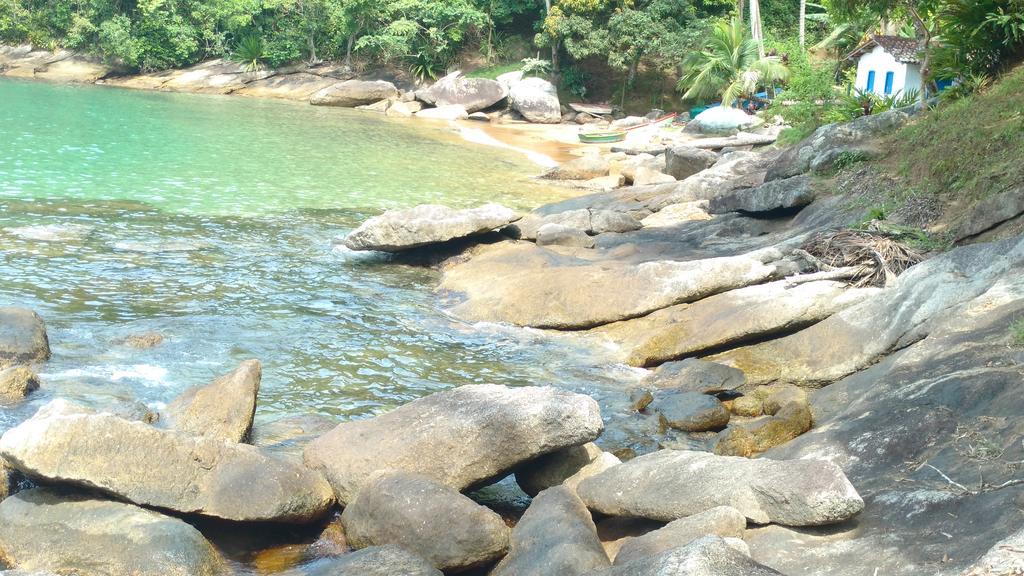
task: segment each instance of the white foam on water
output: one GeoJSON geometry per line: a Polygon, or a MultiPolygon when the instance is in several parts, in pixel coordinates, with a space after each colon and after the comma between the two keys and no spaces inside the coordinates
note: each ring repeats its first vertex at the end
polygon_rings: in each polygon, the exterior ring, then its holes
{"type": "Polygon", "coordinates": [[[128,365],[91,366],[83,368],[75,368],[53,373],[45,373],[41,376],[46,380],[58,381],[65,380],[72,380],[85,377],[107,379],[117,382],[129,380],[147,387],[163,387],[167,385],[166,378],[169,370],[160,366],[148,364],[134,364],[128,365]]]}
{"type": "Polygon", "coordinates": [[[460,127],[460,136],[468,142],[511,150],[517,152],[524,154],[529,160],[545,168],[550,168],[560,165],[555,160],[544,154],[526,149],[513,146],[500,141],[478,128],[474,128],[460,127]]]}

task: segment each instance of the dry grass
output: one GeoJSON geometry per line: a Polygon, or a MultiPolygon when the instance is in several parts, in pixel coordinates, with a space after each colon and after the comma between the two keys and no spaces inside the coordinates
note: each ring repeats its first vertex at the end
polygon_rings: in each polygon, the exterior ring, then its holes
{"type": "Polygon", "coordinates": [[[853,280],[855,286],[887,286],[906,270],[924,259],[922,255],[910,247],[884,232],[853,230],[842,230],[818,234],[803,244],[802,249],[818,260],[826,269],[851,268],[856,270],[853,280]]]}

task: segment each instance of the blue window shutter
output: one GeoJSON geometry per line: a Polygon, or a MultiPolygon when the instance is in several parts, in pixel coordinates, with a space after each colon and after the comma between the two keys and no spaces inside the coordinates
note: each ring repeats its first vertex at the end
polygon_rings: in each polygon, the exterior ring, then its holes
{"type": "Polygon", "coordinates": [[[866,92],[873,92],[874,90],[876,73],[873,70],[868,72],[866,92]]]}
{"type": "Polygon", "coordinates": [[[893,90],[894,72],[891,71],[886,73],[884,91],[884,95],[891,95],[893,90]]]}

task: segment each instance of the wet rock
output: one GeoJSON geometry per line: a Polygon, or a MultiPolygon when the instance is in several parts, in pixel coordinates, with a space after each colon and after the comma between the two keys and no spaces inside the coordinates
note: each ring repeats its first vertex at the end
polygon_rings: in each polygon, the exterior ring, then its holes
{"type": "Polygon", "coordinates": [[[657,212],[646,217],[641,222],[645,228],[674,227],[687,222],[708,220],[713,217],[706,211],[708,205],[707,201],[684,202],[668,205],[657,212]]]}
{"type": "Polygon", "coordinates": [[[813,416],[808,405],[804,402],[789,402],[768,417],[749,423],[735,423],[722,432],[714,448],[714,453],[722,455],[750,457],[795,439],[812,428],[813,416]]]}
{"type": "Polygon", "coordinates": [[[404,472],[378,474],[368,481],[343,511],[342,521],[349,543],[356,548],[395,543],[420,556],[440,570],[460,570],[486,565],[502,557],[509,547],[509,530],[500,516],[464,496],[454,489],[424,475],[404,472]]]}
{"type": "Polygon", "coordinates": [[[394,102],[386,112],[387,116],[392,117],[409,118],[423,109],[422,105],[419,101],[405,102],[400,101],[398,102],[394,102]]]}
{"type": "Polygon", "coordinates": [[[383,100],[392,99],[398,99],[399,93],[395,85],[389,82],[377,80],[372,81],[362,80],[347,80],[320,90],[310,97],[310,104],[322,106],[353,107],[369,104],[383,100]]]}
{"type": "Polygon", "coordinates": [[[459,105],[449,105],[430,108],[426,108],[422,109],[415,114],[417,118],[451,121],[468,119],[469,115],[465,108],[459,105]]]}
{"type": "Polygon", "coordinates": [[[593,573],[594,576],[777,576],[781,573],[755,562],[724,539],[716,536],[707,536],[680,547],[674,548],[651,557],[624,564],[617,564],[609,569],[593,573]]]}
{"type": "Polygon", "coordinates": [[[537,495],[512,532],[509,553],[490,574],[490,576],[575,576],[587,574],[606,567],[610,564],[599,539],[589,511],[571,488],[558,486],[546,490],[537,495]]]}
{"type": "Polygon", "coordinates": [[[33,311],[28,309],[11,307],[1,307],[0,312],[0,368],[4,368],[18,364],[28,364],[46,361],[50,356],[50,350],[45,325],[41,317],[33,311]]]}
{"type": "Polygon", "coordinates": [[[640,561],[709,535],[725,538],[742,538],[746,527],[746,517],[733,507],[720,506],[695,515],[673,521],[663,527],[640,536],[628,538],[623,542],[615,559],[615,565],[622,565],[640,561]]]}
{"type": "Polygon", "coordinates": [[[620,187],[624,184],[624,177],[620,174],[593,178],[585,181],[580,184],[581,187],[592,190],[611,190],[620,187]]]}
{"type": "Polygon", "coordinates": [[[392,545],[374,546],[339,556],[322,559],[288,573],[289,576],[442,576],[443,573],[435,568],[426,560],[399,546],[392,545]]]}
{"type": "Polygon", "coordinates": [[[147,332],[143,333],[128,335],[119,343],[130,348],[143,349],[153,348],[162,344],[165,339],[163,335],[157,332],[147,332]]]}
{"type": "Polygon", "coordinates": [[[713,134],[735,134],[741,131],[746,131],[762,123],[761,119],[756,116],[750,115],[740,109],[726,106],[717,106],[701,112],[686,125],[685,132],[690,133],[713,134]]]}
{"type": "Polygon", "coordinates": [[[645,388],[637,388],[630,391],[629,397],[631,408],[635,411],[640,412],[644,410],[653,402],[654,398],[653,393],[649,390],[645,388]]]}
{"type": "Polygon", "coordinates": [[[615,456],[604,452],[592,442],[581,445],[565,448],[537,458],[518,468],[515,473],[516,481],[527,495],[534,496],[546,489],[564,484],[574,490],[577,485],[585,478],[595,475],[620,462],[615,456]]]}
{"type": "Polygon", "coordinates": [[[587,180],[608,175],[610,167],[609,162],[605,159],[596,155],[588,155],[568,161],[544,173],[542,177],[555,180],[587,180]]]}
{"type": "Polygon", "coordinates": [[[193,387],[185,391],[168,405],[164,419],[172,429],[188,434],[220,439],[232,442],[241,442],[246,439],[251,431],[261,379],[261,363],[257,360],[247,360],[240,364],[236,369],[206,385],[193,387]]]}
{"type": "Polygon", "coordinates": [[[673,391],[669,392],[659,392],[651,408],[658,413],[663,425],[679,430],[690,432],[700,432],[724,428],[729,422],[730,414],[716,397],[696,392],[682,391],[673,391]]]}
{"type": "Polygon", "coordinates": [[[129,574],[141,576],[213,576],[222,573],[224,566],[218,554],[198,530],[181,520],[123,503],[62,493],[49,489],[39,488],[18,493],[0,503],[0,546],[7,561],[22,570],[56,572],[62,574],[129,574]]]}
{"type": "Polygon", "coordinates": [[[194,241],[185,240],[181,241],[161,241],[157,240],[149,241],[140,241],[126,240],[113,243],[113,248],[117,250],[142,254],[157,254],[186,253],[200,251],[208,247],[205,243],[194,241]]]}
{"type": "Polygon", "coordinates": [[[447,75],[423,92],[428,101],[439,107],[454,105],[462,106],[469,113],[473,113],[495,105],[507,96],[507,89],[498,81],[482,78],[469,78],[462,76],[461,71],[447,75]]]}
{"type": "Polygon", "coordinates": [[[663,521],[671,521],[705,511],[718,506],[733,506],[753,522],[762,524],[771,522],[791,526],[811,526],[838,523],[853,517],[863,509],[864,503],[841,470],[829,462],[814,460],[772,461],[720,456],[702,452],[661,450],[638,457],[582,482],[577,489],[581,497],[591,510],[611,515],[643,517],[663,521]]]}
{"type": "Polygon", "coordinates": [[[684,262],[670,261],[653,261],[636,264],[620,262],[584,263],[574,260],[560,262],[544,255],[549,265],[542,267],[523,267],[522,262],[534,256],[530,250],[544,250],[535,246],[510,243],[479,254],[469,261],[445,270],[442,288],[465,294],[468,300],[453,309],[459,316],[478,321],[496,321],[540,328],[580,329],[645,315],[658,309],[707,297],[713,294],[763,281],[774,275],[781,252],[772,249],[736,256],[684,262]],[[494,282],[493,278],[516,277],[517,282],[494,282]]]}
{"type": "Polygon", "coordinates": [[[0,401],[16,401],[24,398],[29,394],[39,388],[40,383],[37,374],[30,368],[26,366],[11,366],[11,367],[0,370],[0,401]]]}
{"type": "Polygon", "coordinates": [[[541,246],[552,245],[586,248],[594,248],[595,240],[584,231],[580,229],[553,223],[543,224],[538,230],[537,233],[536,243],[541,246]]]}
{"type": "Polygon", "coordinates": [[[6,233],[24,240],[48,242],[77,242],[83,240],[95,229],[91,226],[76,224],[52,224],[48,225],[39,225],[9,228],[5,230],[6,233]]]}
{"type": "Polygon", "coordinates": [[[802,208],[815,200],[817,194],[810,177],[801,175],[786,179],[770,181],[755,188],[736,190],[711,199],[709,210],[710,214],[722,214],[730,212],[738,212],[750,214],[767,214],[802,208]]]}
{"type": "Polygon", "coordinates": [[[706,169],[710,168],[718,162],[719,156],[713,152],[688,146],[677,146],[666,151],[665,158],[665,173],[678,180],[683,180],[706,169]]]}
{"type": "Polygon", "coordinates": [[[520,464],[556,450],[589,442],[597,438],[603,427],[597,403],[590,397],[546,387],[510,387],[495,385],[469,385],[426,396],[375,418],[343,423],[309,445],[305,451],[305,460],[312,467],[323,470],[342,503],[348,502],[376,470],[400,470],[428,474],[459,490],[497,478],[520,464]],[[424,458],[426,454],[445,455],[441,458],[424,458]]]}
{"type": "Polygon", "coordinates": [[[330,488],[319,475],[296,464],[269,457],[254,447],[210,438],[187,436],[154,428],[144,423],[130,421],[108,414],[91,414],[56,402],[42,408],[33,418],[6,432],[0,440],[0,454],[13,466],[32,477],[102,490],[136,504],[235,521],[309,522],[323,516],[333,503],[330,488]]]}
{"type": "Polygon", "coordinates": [[[277,453],[301,455],[302,451],[307,444],[335,427],[338,423],[337,419],[315,414],[302,414],[293,416],[289,416],[268,422],[255,422],[250,435],[252,445],[277,453]]]}
{"type": "Polygon", "coordinates": [[[735,368],[696,358],[692,358],[677,362],[670,362],[663,364],[643,381],[643,385],[656,389],[689,391],[704,394],[713,394],[721,392],[734,390],[744,385],[746,381],[742,371],[735,368]]]}
{"type": "Polygon", "coordinates": [[[506,225],[518,219],[518,215],[513,211],[497,204],[487,204],[478,208],[459,210],[439,205],[420,205],[410,209],[388,211],[365,222],[345,238],[345,246],[353,250],[372,250],[396,252],[488,232],[506,225]]]}
{"type": "Polygon", "coordinates": [[[356,106],[357,109],[380,113],[382,114],[386,113],[391,106],[393,100],[384,99],[371,104],[356,106]]]}
{"type": "Polygon", "coordinates": [[[527,121],[535,123],[559,123],[561,119],[561,111],[556,87],[549,82],[540,78],[530,77],[510,85],[508,96],[510,107],[521,114],[527,121]]]}

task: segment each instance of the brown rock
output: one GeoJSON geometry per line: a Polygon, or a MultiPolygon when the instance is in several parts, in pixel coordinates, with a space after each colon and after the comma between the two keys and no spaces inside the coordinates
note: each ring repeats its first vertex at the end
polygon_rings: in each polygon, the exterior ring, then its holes
{"type": "Polygon", "coordinates": [[[13,366],[8,368],[0,370],[0,400],[14,401],[22,399],[32,392],[38,389],[40,384],[37,374],[30,368],[26,366],[13,366]]]}
{"type": "Polygon", "coordinates": [[[247,438],[251,430],[261,378],[261,363],[257,360],[247,360],[232,372],[216,379],[208,385],[190,388],[168,405],[165,420],[175,430],[198,436],[217,438],[233,442],[240,442],[247,438]]]}

